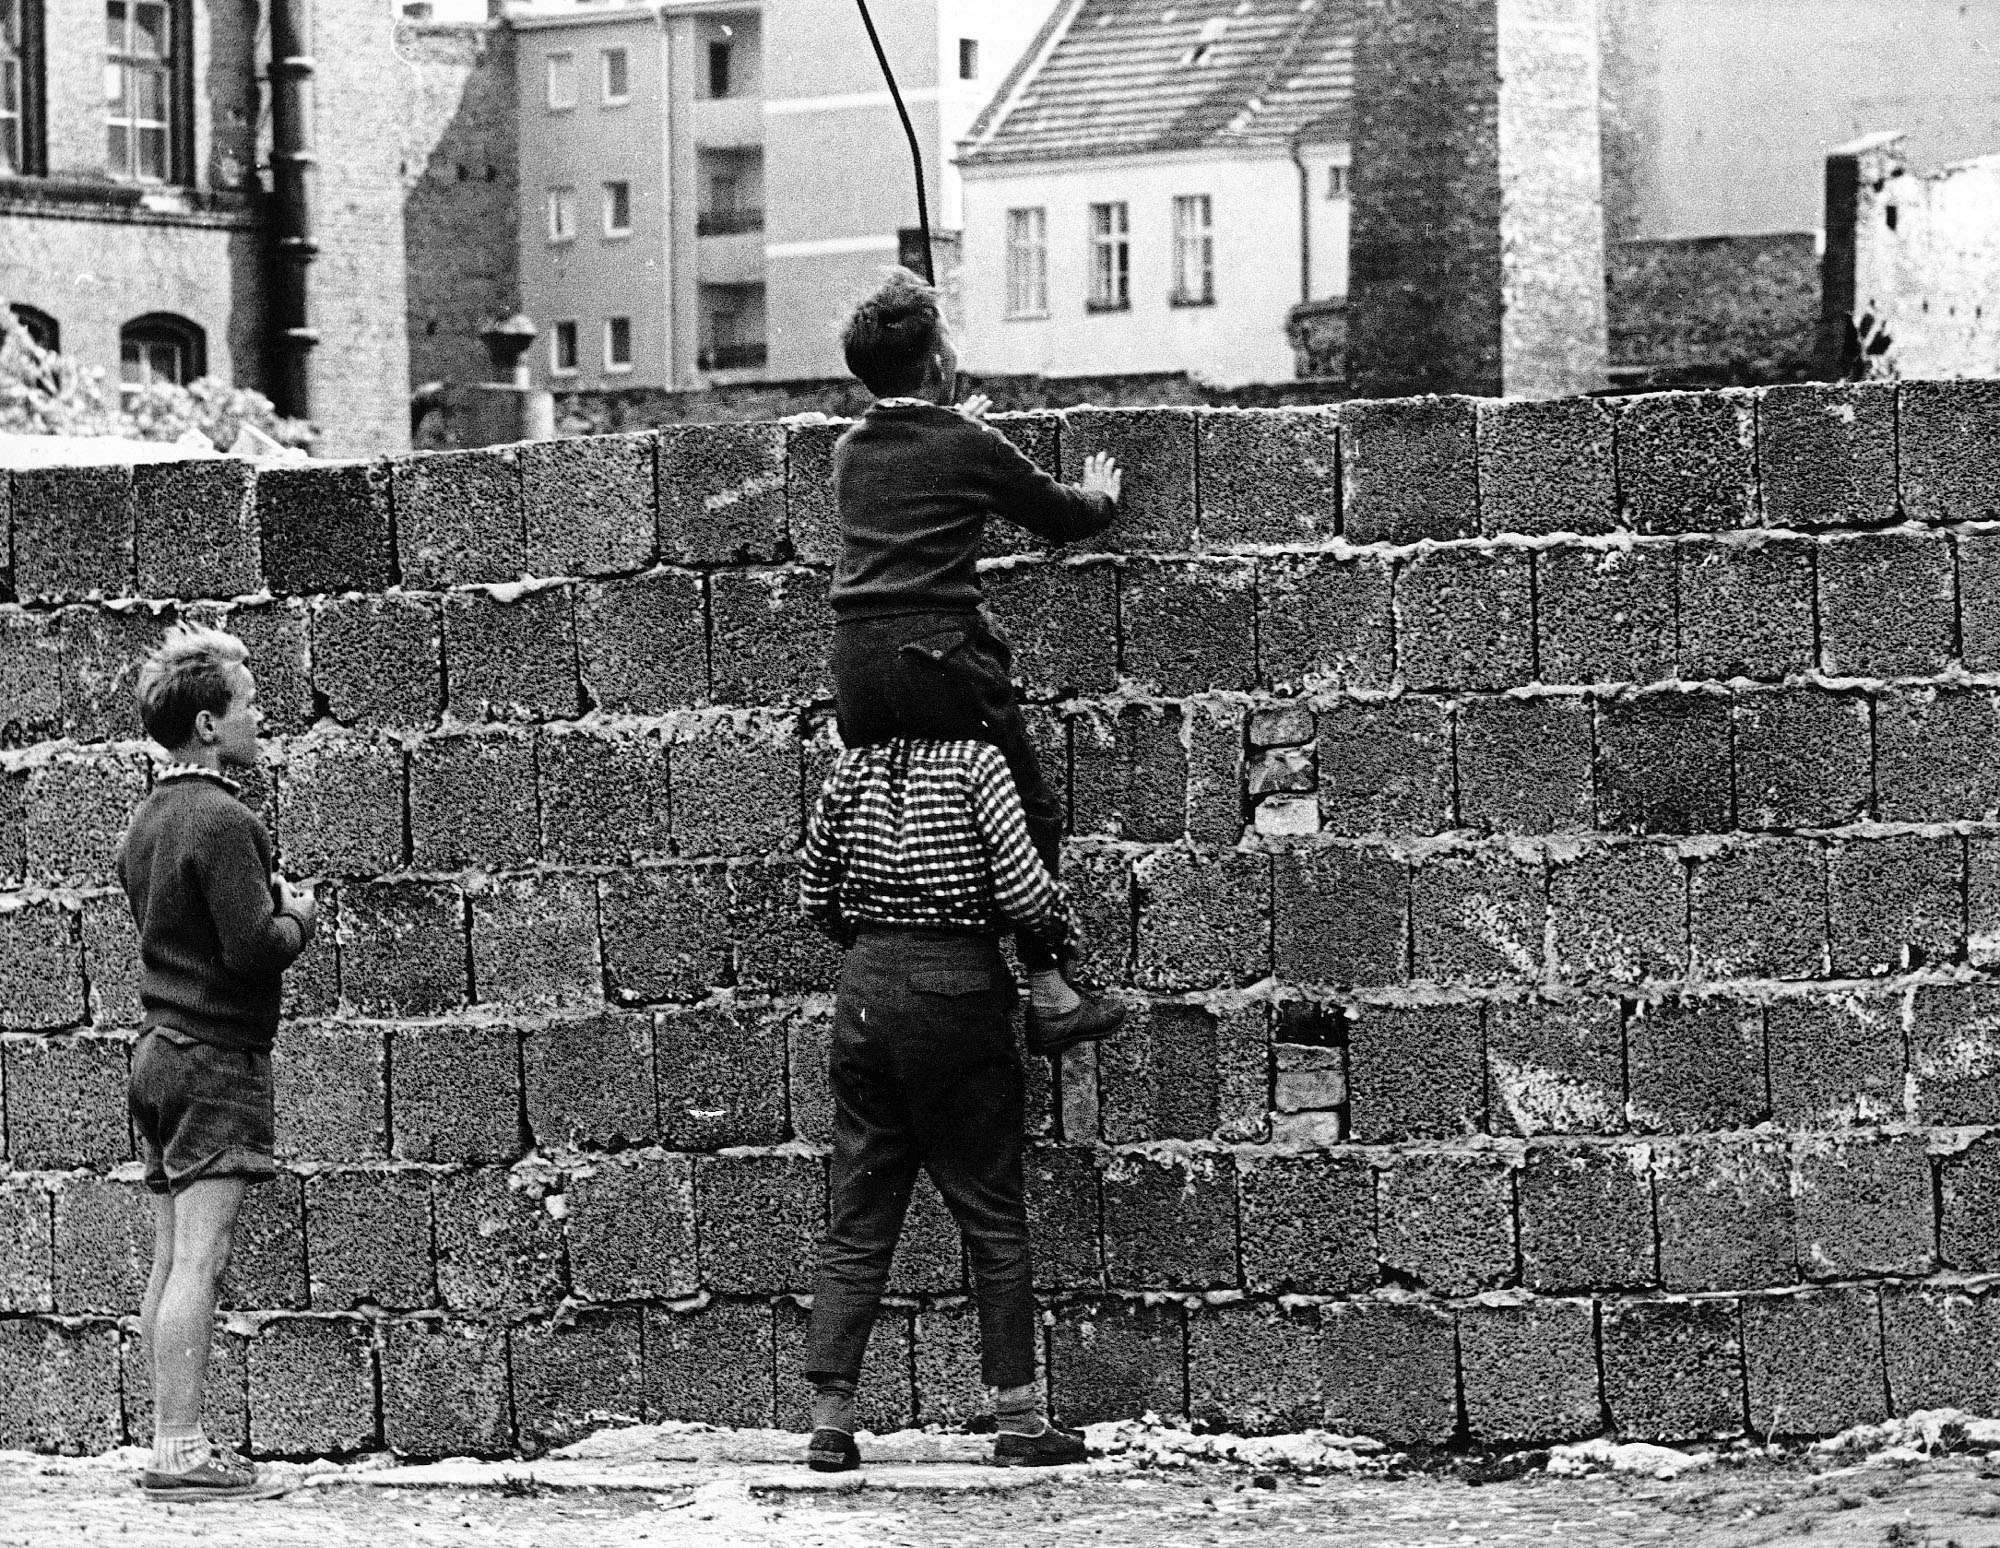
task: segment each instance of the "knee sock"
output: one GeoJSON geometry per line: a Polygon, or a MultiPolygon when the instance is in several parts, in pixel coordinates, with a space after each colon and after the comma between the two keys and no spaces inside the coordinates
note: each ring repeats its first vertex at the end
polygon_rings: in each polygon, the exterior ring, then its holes
{"type": "Polygon", "coordinates": [[[1082,999],[1057,968],[1029,973],[1030,1002],[1033,1009],[1040,1015],[1063,1015],[1075,1010],[1082,999]]]}
{"type": "Polygon", "coordinates": [[[996,1389],[995,1411],[997,1428],[1001,1433],[1028,1436],[1041,1435],[1049,1425],[1042,1411],[1037,1384],[1032,1382],[1021,1386],[996,1389]]]}
{"type": "Polygon", "coordinates": [[[149,1466],[151,1471],[184,1475],[208,1460],[211,1448],[203,1430],[198,1427],[190,1433],[174,1434],[157,1428],[149,1466]]]}
{"type": "Polygon", "coordinates": [[[811,1407],[811,1425],[814,1430],[830,1429],[852,1436],[855,1428],[854,1409],[855,1386],[851,1383],[825,1383],[816,1388],[811,1407]]]}

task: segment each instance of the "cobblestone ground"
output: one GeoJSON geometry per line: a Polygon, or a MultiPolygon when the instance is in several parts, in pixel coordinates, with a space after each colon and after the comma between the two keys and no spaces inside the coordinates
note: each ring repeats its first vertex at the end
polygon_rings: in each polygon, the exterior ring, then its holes
{"type": "Polygon", "coordinates": [[[1679,1548],[1747,1548],[1768,1544],[1809,1544],[1821,1548],[2000,1548],[2000,1479],[1992,1462],[1966,1456],[1828,1470],[1794,1459],[1707,1470],[1669,1482],[1534,1475],[1479,1486],[1455,1477],[1298,1479],[1212,1467],[1119,1475],[1112,1473],[934,1488],[898,1469],[897,1485],[774,1491],[770,1472],[720,1465],[658,1489],[552,1490],[520,1479],[490,1487],[391,1488],[348,1484],[305,1487],[277,1500],[221,1506],[164,1506],[136,1497],[126,1472],[104,1465],[63,1468],[40,1458],[0,1455],[0,1545],[10,1548],[142,1538],[150,1544],[238,1548],[373,1548],[377,1545],[490,1544],[508,1548],[941,1548],[1011,1542],[1037,1548],[1157,1548],[1338,1542],[1345,1548],[1544,1548],[1616,1548],[1672,1544],[1679,1548]]]}

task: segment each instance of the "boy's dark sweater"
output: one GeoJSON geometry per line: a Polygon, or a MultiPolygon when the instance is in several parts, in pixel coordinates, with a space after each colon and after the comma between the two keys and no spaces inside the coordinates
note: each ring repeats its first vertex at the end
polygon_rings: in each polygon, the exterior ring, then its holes
{"type": "Polygon", "coordinates": [[[842,532],[842,553],[829,598],[837,620],[978,609],[984,599],[976,565],[985,522],[995,515],[1057,545],[1094,535],[1109,525],[1116,512],[1110,497],[1063,484],[1037,467],[997,431],[938,404],[899,401],[877,404],[841,437],[834,454],[833,476],[842,532]]]}
{"type": "Polygon", "coordinates": [[[136,811],[119,856],[119,875],[137,924],[142,962],[140,993],[145,1025],[171,1027],[210,1044],[242,1049],[270,1050],[278,1024],[283,971],[303,950],[307,934],[300,918],[277,911],[272,891],[272,846],[262,822],[218,780],[193,774],[162,779],[136,811]]]}

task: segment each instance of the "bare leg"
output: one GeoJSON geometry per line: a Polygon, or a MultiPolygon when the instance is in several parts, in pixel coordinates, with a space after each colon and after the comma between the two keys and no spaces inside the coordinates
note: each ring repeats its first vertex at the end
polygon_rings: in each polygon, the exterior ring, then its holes
{"type": "MultiPolygon", "coordinates": [[[[160,1305],[174,1265],[175,1204],[171,1193],[152,1194],[155,1231],[153,1255],[141,1313],[142,1350],[149,1366],[153,1363],[157,1349],[157,1327],[160,1305]]],[[[155,1397],[155,1427],[158,1427],[157,1391],[155,1397]]]]}
{"type": "Polygon", "coordinates": [[[202,1179],[188,1185],[172,1200],[173,1237],[170,1272],[151,1314],[156,1433],[186,1435],[200,1431],[202,1400],[221,1279],[227,1267],[234,1227],[246,1188],[243,1178],[202,1179]]]}

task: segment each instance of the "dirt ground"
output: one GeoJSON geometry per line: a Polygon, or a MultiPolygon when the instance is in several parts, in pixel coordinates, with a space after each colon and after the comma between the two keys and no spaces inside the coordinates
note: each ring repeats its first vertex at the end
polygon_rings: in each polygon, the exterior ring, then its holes
{"type": "Polygon", "coordinates": [[[1963,1454],[1914,1459],[1893,1450],[1843,1467],[1821,1453],[1717,1463],[1670,1480],[1607,1474],[1566,1478],[1541,1470],[1481,1484],[1464,1470],[1403,1476],[1303,1475],[1205,1463],[1159,1469],[1105,1461],[1057,1476],[999,1472],[948,1459],[876,1466],[831,1482],[777,1457],[672,1459],[637,1468],[628,1460],[558,1469],[465,1464],[390,1472],[289,1473],[300,1485],[278,1500],[169,1507],[137,1495],[130,1470],[138,1454],[80,1463],[0,1453],[0,1544],[7,1548],[139,1539],[171,1548],[374,1548],[378,1545],[489,1544],[513,1548],[936,1548],[1013,1543],[1038,1548],[1132,1548],[1339,1543],[1344,1548],[1545,1548],[1622,1548],[1627,1545],[1721,1548],[1810,1543],[1815,1548],[2000,1548],[2000,1458],[1963,1454]]]}

